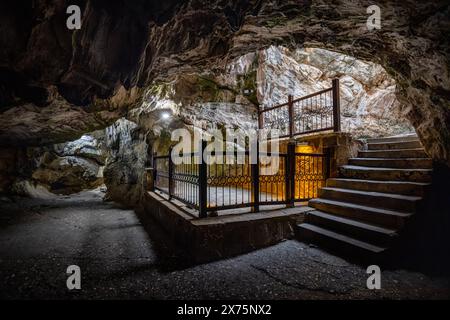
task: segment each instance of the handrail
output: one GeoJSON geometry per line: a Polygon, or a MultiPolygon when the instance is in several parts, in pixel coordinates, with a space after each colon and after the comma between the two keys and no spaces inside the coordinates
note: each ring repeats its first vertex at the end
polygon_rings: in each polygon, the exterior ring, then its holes
{"type": "Polygon", "coordinates": [[[275,109],[283,107],[288,106],[289,103],[285,103],[277,105],[271,107],[258,110],[259,113],[267,112],[275,109]]]}
{"type": "MultiPolygon", "coordinates": [[[[306,95],[296,99],[292,100],[292,103],[295,103],[312,97],[328,92],[333,90],[333,87],[329,87],[331,88],[324,89],[320,91],[310,94],[306,95]]],[[[279,108],[284,107],[289,105],[289,101],[285,103],[276,105],[271,107],[258,110],[259,113],[263,113],[266,112],[279,108]]]]}
{"type": "Polygon", "coordinates": [[[279,104],[271,107],[258,110],[258,123],[259,129],[268,128],[275,126],[282,130],[282,137],[286,137],[293,138],[294,136],[316,132],[332,130],[336,132],[340,132],[340,106],[339,79],[332,79],[332,87],[324,89],[314,93],[295,99],[289,94],[287,103],[279,104]],[[286,108],[281,111],[277,111],[282,108],[286,108]],[[313,111],[317,111],[316,116],[313,111]]]}
{"type": "Polygon", "coordinates": [[[331,88],[324,89],[320,91],[304,96],[303,96],[292,101],[293,103],[313,97],[319,95],[333,90],[333,87],[329,87],[331,88]]]}

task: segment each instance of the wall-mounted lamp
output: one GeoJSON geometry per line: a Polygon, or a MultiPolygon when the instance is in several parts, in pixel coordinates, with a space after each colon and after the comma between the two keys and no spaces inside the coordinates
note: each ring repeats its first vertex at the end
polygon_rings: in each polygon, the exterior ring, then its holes
{"type": "Polygon", "coordinates": [[[170,118],[171,117],[170,113],[166,112],[163,112],[161,115],[161,119],[166,120],[170,118]]]}
{"type": "Polygon", "coordinates": [[[243,91],[243,95],[247,96],[251,95],[254,91],[253,89],[244,89],[243,91]]]}

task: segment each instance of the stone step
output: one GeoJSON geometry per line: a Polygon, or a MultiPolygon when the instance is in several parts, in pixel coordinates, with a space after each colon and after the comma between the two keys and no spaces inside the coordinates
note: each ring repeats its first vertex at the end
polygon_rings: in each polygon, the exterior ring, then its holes
{"type": "Polygon", "coordinates": [[[424,182],[431,182],[431,177],[432,169],[410,169],[388,168],[382,168],[370,167],[347,165],[345,165],[339,168],[339,173],[341,178],[348,178],[370,180],[397,181],[424,182]]]}
{"type": "Polygon", "coordinates": [[[327,187],[334,187],[339,188],[373,192],[390,193],[408,195],[419,196],[423,196],[427,188],[431,184],[425,183],[394,181],[364,180],[356,179],[331,178],[327,180],[327,187]]]}
{"type": "Polygon", "coordinates": [[[417,135],[415,134],[411,134],[409,135],[395,136],[391,137],[375,138],[371,138],[367,139],[367,143],[374,143],[393,142],[399,142],[410,141],[419,140],[417,135]]]}
{"type": "Polygon", "coordinates": [[[422,146],[419,140],[411,140],[413,141],[392,142],[370,143],[368,145],[368,150],[390,150],[409,149],[422,148],[422,146]]]}
{"type": "Polygon", "coordinates": [[[300,240],[310,242],[318,243],[327,247],[338,250],[344,253],[347,253],[353,256],[357,253],[359,256],[368,254],[370,255],[375,254],[379,254],[386,250],[386,248],[381,247],[362,241],[353,238],[336,232],[307,223],[304,223],[297,225],[297,235],[300,240]]]}
{"type": "Polygon", "coordinates": [[[319,211],[309,211],[306,216],[306,222],[320,227],[365,241],[379,245],[388,246],[397,235],[395,230],[385,228],[370,224],[364,223],[359,221],[338,216],[319,211]]]}
{"type": "Polygon", "coordinates": [[[349,164],[351,165],[371,167],[394,168],[411,168],[432,169],[433,166],[432,159],[426,158],[349,158],[349,164]]]}
{"type": "Polygon", "coordinates": [[[417,207],[418,202],[423,198],[419,197],[385,193],[361,191],[348,189],[325,187],[319,190],[320,198],[364,205],[371,207],[381,208],[403,212],[415,212],[417,207]]]}
{"type": "Polygon", "coordinates": [[[428,156],[423,148],[417,148],[413,149],[409,149],[389,150],[367,150],[358,152],[358,157],[361,158],[428,158],[428,156]]]}
{"type": "Polygon", "coordinates": [[[339,201],[317,198],[309,201],[309,206],[321,211],[364,222],[369,223],[388,228],[394,229],[398,229],[402,228],[405,222],[412,214],[412,213],[399,212],[397,211],[371,207],[357,204],[339,201]]]}

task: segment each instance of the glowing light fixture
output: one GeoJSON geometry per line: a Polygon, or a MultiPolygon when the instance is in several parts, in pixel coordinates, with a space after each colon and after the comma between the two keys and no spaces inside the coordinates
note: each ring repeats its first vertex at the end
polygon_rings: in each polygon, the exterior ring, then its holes
{"type": "Polygon", "coordinates": [[[166,112],[163,112],[161,115],[161,119],[166,120],[170,118],[170,113],[166,112]]]}

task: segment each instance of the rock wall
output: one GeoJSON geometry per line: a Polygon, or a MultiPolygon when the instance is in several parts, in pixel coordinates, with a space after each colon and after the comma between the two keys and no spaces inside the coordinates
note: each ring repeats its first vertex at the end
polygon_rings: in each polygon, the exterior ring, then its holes
{"type": "Polygon", "coordinates": [[[359,60],[349,56],[323,49],[311,48],[291,50],[283,47],[272,46],[259,52],[257,79],[258,98],[263,108],[287,102],[287,95],[291,94],[296,98],[310,94],[331,87],[331,79],[340,77],[341,111],[341,130],[349,133],[354,137],[364,137],[383,136],[410,133],[414,130],[405,116],[401,112],[401,107],[395,96],[396,85],[394,80],[380,65],[359,60]]]}
{"type": "Polygon", "coordinates": [[[54,194],[69,194],[78,192],[85,189],[93,189],[103,184],[103,168],[105,164],[106,155],[103,143],[103,132],[94,132],[77,140],[65,143],[43,147],[31,147],[19,149],[3,150],[3,156],[0,161],[0,174],[2,183],[0,193],[11,193],[24,196],[39,197],[48,197],[54,194]]]}
{"type": "Polygon", "coordinates": [[[130,207],[134,207],[139,203],[145,189],[146,183],[146,172],[145,170],[147,158],[147,150],[146,133],[141,130],[134,122],[124,119],[120,119],[115,123],[106,129],[106,145],[109,151],[108,157],[104,171],[104,181],[107,188],[105,199],[119,202],[130,207]]]}
{"type": "Polygon", "coordinates": [[[17,156],[18,150],[11,148],[2,148],[0,151],[0,194],[5,193],[9,191],[12,184],[16,178],[16,174],[17,156]]]}
{"type": "MultiPolygon", "coordinates": [[[[78,192],[85,189],[92,189],[103,184],[103,170],[106,158],[106,154],[103,148],[103,134],[98,132],[88,135],[84,135],[79,139],[67,143],[55,145],[49,148],[41,154],[42,150],[39,148],[35,151],[39,156],[34,156],[37,162],[37,168],[32,172],[31,179],[36,183],[47,187],[52,193],[63,194],[69,194],[78,192]]],[[[34,151],[30,147],[30,152],[34,151]]]]}
{"type": "MultiPolygon", "coordinates": [[[[386,1],[380,3],[382,22],[381,30],[368,30],[366,23],[368,16],[366,9],[371,4],[365,0],[340,0],[331,2],[323,0],[238,0],[231,3],[219,0],[147,1],[76,1],[82,8],[82,29],[77,31],[68,30],[65,26],[67,5],[74,3],[65,0],[4,2],[0,3],[0,110],[0,146],[6,147],[52,144],[77,139],[84,133],[108,126],[132,109],[140,106],[148,88],[156,81],[169,82],[184,75],[208,73],[224,73],[230,61],[273,45],[284,45],[290,48],[311,47],[327,49],[340,52],[381,65],[397,81],[396,92],[402,111],[412,123],[429,154],[436,160],[450,164],[450,111],[448,104],[450,93],[450,56],[448,31],[450,6],[447,0],[428,2],[410,1],[406,2],[386,1]]],[[[209,93],[214,93],[216,87],[208,81],[202,83],[209,93]]],[[[251,91],[245,99],[255,102],[251,91]]],[[[244,84],[252,83],[251,78],[243,79],[244,84]]]]}
{"type": "Polygon", "coordinates": [[[182,75],[169,83],[157,82],[149,88],[140,107],[132,111],[132,120],[159,136],[164,132],[170,134],[171,129],[193,126],[203,129],[234,128],[248,130],[257,128],[257,109],[263,108],[286,102],[288,94],[300,97],[331,87],[331,80],[336,77],[340,77],[342,130],[349,133],[354,137],[384,136],[409,133],[415,131],[401,111],[400,104],[395,97],[395,82],[381,66],[327,50],[310,48],[293,50],[278,46],[272,46],[267,49],[247,54],[230,62],[223,72],[182,75]],[[162,119],[162,113],[170,113],[170,119],[162,119]]]}

